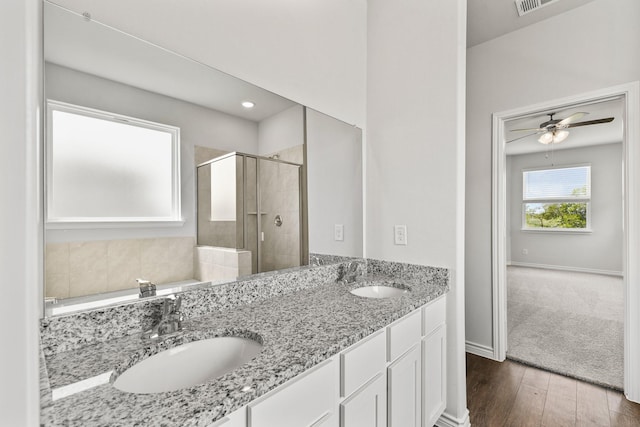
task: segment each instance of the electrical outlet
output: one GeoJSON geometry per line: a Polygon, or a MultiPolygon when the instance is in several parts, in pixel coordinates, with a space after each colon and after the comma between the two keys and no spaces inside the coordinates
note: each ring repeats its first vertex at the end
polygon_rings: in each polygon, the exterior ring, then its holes
{"type": "Polygon", "coordinates": [[[521,252],[522,252],[523,255],[528,255],[528,249],[524,249],[524,247],[521,252]]]}
{"type": "Polygon", "coordinates": [[[335,224],[334,227],[334,240],[337,241],[343,241],[344,239],[344,225],[342,224],[335,224]]]}
{"type": "Polygon", "coordinates": [[[394,241],[396,245],[407,245],[407,226],[405,225],[394,225],[394,241]]]}

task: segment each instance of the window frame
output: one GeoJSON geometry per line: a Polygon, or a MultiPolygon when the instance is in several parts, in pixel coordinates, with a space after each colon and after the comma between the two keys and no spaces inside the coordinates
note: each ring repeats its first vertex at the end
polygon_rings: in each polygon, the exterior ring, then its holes
{"type": "Polygon", "coordinates": [[[521,172],[522,183],[521,202],[521,231],[525,232],[544,233],[567,233],[571,234],[592,233],[591,203],[592,197],[591,163],[582,163],[578,164],[559,165],[550,167],[546,166],[542,167],[523,168],[521,172]],[[535,198],[525,198],[526,190],[526,186],[525,173],[530,172],[577,168],[580,167],[587,167],[587,179],[589,192],[587,196],[565,197],[535,198]],[[569,203],[586,203],[586,228],[574,228],[528,227],[526,219],[526,205],[532,203],[554,204],[569,203]]]}
{"type": "Polygon", "coordinates": [[[50,229],[91,228],[123,228],[140,227],[179,226],[184,224],[181,207],[180,136],[180,128],[175,126],[150,121],[133,117],[51,99],[47,99],[46,104],[45,161],[44,165],[46,182],[44,187],[45,193],[45,228],[50,229]],[[150,217],[132,216],[76,217],[66,216],[56,217],[52,216],[53,190],[53,111],[58,111],[118,123],[124,123],[138,127],[166,132],[171,135],[171,211],[169,216],[154,216],[150,217]]]}

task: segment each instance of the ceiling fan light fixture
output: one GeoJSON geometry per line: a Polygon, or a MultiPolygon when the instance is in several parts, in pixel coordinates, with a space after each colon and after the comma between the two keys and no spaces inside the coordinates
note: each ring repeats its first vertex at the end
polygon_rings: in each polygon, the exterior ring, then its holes
{"type": "Polygon", "coordinates": [[[559,143],[565,140],[569,135],[569,131],[563,130],[558,131],[554,132],[553,139],[553,143],[559,143]]]}
{"type": "Polygon", "coordinates": [[[538,140],[541,143],[546,145],[551,143],[554,139],[552,132],[544,132],[546,133],[542,134],[538,140]]]}

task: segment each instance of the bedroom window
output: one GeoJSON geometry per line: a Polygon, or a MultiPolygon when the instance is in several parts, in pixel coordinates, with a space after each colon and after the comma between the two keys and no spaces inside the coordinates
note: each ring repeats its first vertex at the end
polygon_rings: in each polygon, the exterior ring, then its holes
{"type": "Polygon", "coordinates": [[[523,207],[522,222],[524,230],[549,231],[590,231],[591,169],[591,165],[579,165],[581,166],[560,167],[548,169],[535,169],[523,170],[523,207]]]}
{"type": "Polygon", "coordinates": [[[127,222],[136,223],[181,222],[180,203],[179,128],[107,112],[49,100],[47,104],[46,172],[47,182],[47,225],[52,228],[61,223],[65,226],[102,223],[117,226],[127,222]]]}

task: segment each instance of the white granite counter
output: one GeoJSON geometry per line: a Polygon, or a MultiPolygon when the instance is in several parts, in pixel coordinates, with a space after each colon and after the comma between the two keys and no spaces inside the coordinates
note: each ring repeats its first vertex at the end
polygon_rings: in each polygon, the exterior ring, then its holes
{"type": "MultiPolygon", "coordinates": [[[[312,283],[293,289],[281,290],[266,298],[255,297],[242,304],[224,305],[200,315],[189,317],[188,313],[199,313],[204,310],[188,310],[184,332],[160,342],[140,339],[141,329],[126,335],[104,333],[109,338],[101,339],[97,331],[88,331],[92,339],[86,340],[60,333],[65,323],[86,322],[86,317],[43,320],[43,352],[45,365],[41,370],[43,376],[42,423],[47,426],[184,426],[206,425],[230,413],[360,340],[448,291],[448,271],[444,269],[368,260],[366,264],[367,275],[348,285],[335,282],[335,274],[341,265],[317,267],[318,276],[308,278],[312,283]],[[263,344],[263,349],[256,357],[236,370],[204,384],[171,392],[151,394],[133,394],[120,391],[111,385],[115,377],[138,361],[167,348],[200,339],[228,335],[252,338],[263,344]],[[383,299],[362,298],[348,293],[351,288],[383,282],[391,286],[406,285],[411,291],[397,298],[383,299]],[[84,385],[86,390],[74,391],[84,385]]],[[[247,292],[242,286],[228,287],[224,292],[247,292]]],[[[102,319],[106,317],[105,312],[92,316],[102,319]]],[[[100,327],[109,328],[109,324],[100,320],[100,327]]],[[[250,281],[244,281],[244,286],[254,286],[250,281]]],[[[193,294],[201,296],[202,289],[193,294]]],[[[191,297],[187,291],[185,301],[191,297]]]]}

